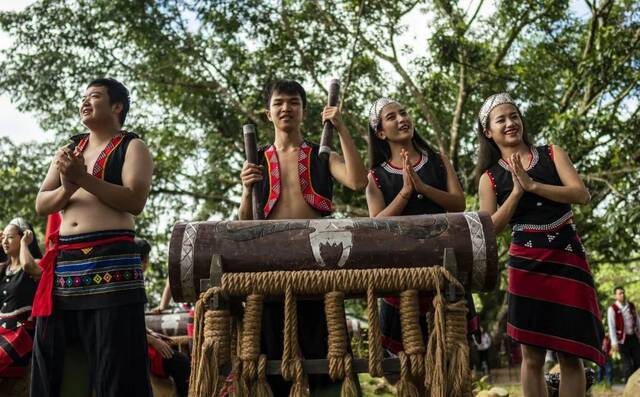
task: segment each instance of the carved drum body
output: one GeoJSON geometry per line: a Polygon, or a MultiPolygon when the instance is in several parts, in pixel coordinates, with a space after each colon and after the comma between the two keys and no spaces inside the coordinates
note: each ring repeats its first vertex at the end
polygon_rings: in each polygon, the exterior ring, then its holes
{"type": "Polygon", "coordinates": [[[145,315],[145,323],[148,328],[154,331],[167,336],[182,336],[187,335],[187,331],[189,320],[189,316],[188,312],[181,312],[179,313],[167,313],[155,314],[149,313],[145,315]]]}
{"type": "Polygon", "coordinates": [[[174,226],[170,243],[169,264],[171,290],[175,302],[195,301],[200,293],[200,280],[212,278],[212,258],[218,260],[223,273],[235,273],[277,271],[428,267],[442,265],[445,248],[454,250],[457,265],[456,276],[466,288],[476,292],[493,290],[497,284],[498,270],[497,248],[493,225],[487,213],[462,213],[393,217],[378,219],[366,218],[295,220],[230,221],[178,223],[174,226]]]}

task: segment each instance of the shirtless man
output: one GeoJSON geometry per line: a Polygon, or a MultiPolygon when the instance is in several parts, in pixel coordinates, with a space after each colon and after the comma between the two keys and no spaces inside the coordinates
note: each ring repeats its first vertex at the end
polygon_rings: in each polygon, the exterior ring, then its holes
{"type": "MultiPolygon", "coordinates": [[[[322,116],[322,122],[329,120],[338,132],[344,157],[332,151],[327,162],[318,157],[318,145],[305,141],[300,130],[306,107],[306,92],[296,81],[281,80],[270,84],[265,93],[266,116],[275,128],[275,142],[260,150],[258,154],[258,165],[245,162],[241,175],[243,190],[239,214],[241,220],[252,220],[251,188],[254,183],[260,184],[260,208],[264,211],[265,219],[311,219],[332,214],[332,201],[333,179],[353,190],[363,190],[367,183],[367,173],[353,141],[341,118],[338,107],[325,107],[322,116]]],[[[327,332],[323,302],[304,301],[298,303],[299,342],[304,358],[327,358],[327,332]]],[[[279,303],[265,303],[262,321],[262,351],[266,353],[269,360],[282,358],[283,334],[283,305],[279,303]]],[[[340,388],[326,375],[308,377],[311,391],[326,391],[332,394],[340,388]]],[[[280,377],[272,377],[269,381],[275,396],[287,395],[290,385],[280,377]]]]}
{"type": "Polygon", "coordinates": [[[80,118],[90,133],[72,137],[72,143],[56,152],[36,200],[36,211],[43,216],[62,211],[62,219],[59,235],[53,234],[52,245],[40,264],[43,273],[33,306],[33,314],[37,318],[31,393],[33,397],[60,397],[63,380],[64,359],[69,351],[81,351],[88,361],[87,382],[97,397],[116,396],[152,396],[148,376],[147,348],[144,313],[145,295],[140,256],[134,240],[134,219],[144,208],[150,188],[153,166],[148,148],[137,136],[122,129],[130,104],[128,90],[118,81],[111,79],[96,79],[87,86],[80,105],[80,118]]]}

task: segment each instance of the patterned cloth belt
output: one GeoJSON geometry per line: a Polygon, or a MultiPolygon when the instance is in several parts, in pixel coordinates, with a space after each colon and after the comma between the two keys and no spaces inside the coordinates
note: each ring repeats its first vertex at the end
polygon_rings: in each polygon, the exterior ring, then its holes
{"type": "Polygon", "coordinates": [[[42,275],[35,294],[32,312],[32,317],[47,317],[51,315],[53,302],[52,296],[54,279],[54,274],[56,259],[61,250],[73,250],[89,248],[121,241],[132,241],[135,239],[131,236],[118,236],[86,242],[63,244],[59,244],[59,232],[56,231],[50,238],[50,243],[45,254],[38,264],[42,271],[42,275]]]}

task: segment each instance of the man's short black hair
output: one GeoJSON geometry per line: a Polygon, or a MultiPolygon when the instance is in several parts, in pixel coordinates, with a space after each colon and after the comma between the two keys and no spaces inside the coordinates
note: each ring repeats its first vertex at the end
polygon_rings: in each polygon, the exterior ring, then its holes
{"type": "Polygon", "coordinates": [[[150,244],[144,239],[138,238],[134,238],[134,242],[136,245],[139,253],[143,262],[149,258],[149,255],[151,248],[150,244]]]}
{"type": "Polygon", "coordinates": [[[616,286],[613,291],[615,295],[615,292],[616,294],[618,290],[623,290],[621,291],[625,292],[625,289],[621,286],[616,286]]]}
{"type": "Polygon", "coordinates": [[[302,101],[303,109],[306,109],[307,104],[307,100],[306,93],[304,89],[297,81],[291,80],[287,80],[281,79],[270,83],[265,89],[265,93],[264,97],[265,103],[265,108],[268,109],[270,108],[270,101],[273,94],[277,92],[280,93],[292,95],[299,95],[302,101]]]}
{"type": "Polygon", "coordinates": [[[109,104],[121,103],[123,106],[120,116],[120,120],[121,127],[124,123],[130,107],[130,97],[128,89],[120,82],[112,78],[98,78],[90,82],[87,88],[94,86],[102,86],[106,87],[109,98],[109,104]]]}

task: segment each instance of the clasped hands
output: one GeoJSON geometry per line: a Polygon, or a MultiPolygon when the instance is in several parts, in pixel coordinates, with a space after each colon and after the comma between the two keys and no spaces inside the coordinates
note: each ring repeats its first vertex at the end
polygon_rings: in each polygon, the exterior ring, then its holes
{"type": "Polygon", "coordinates": [[[407,200],[410,198],[414,190],[418,192],[426,195],[426,191],[429,189],[429,185],[425,184],[415,171],[409,157],[409,152],[404,149],[401,149],[402,164],[403,186],[399,194],[403,198],[407,200]]]}
{"type": "Polygon", "coordinates": [[[83,155],[76,155],[70,148],[65,147],[58,150],[54,159],[54,164],[60,175],[61,183],[64,189],[73,192],[79,188],[78,181],[82,177],[87,173],[83,155]]]}
{"type": "Polygon", "coordinates": [[[529,192],[533,191],[536,187],[536,183],[527,173],[522,164],[520,155],[517,153],[513,153],[510,157],[510,161],[509,166],[511,173],[513,184],[513,192],[520,195],[525,192],[529,192]]]}

